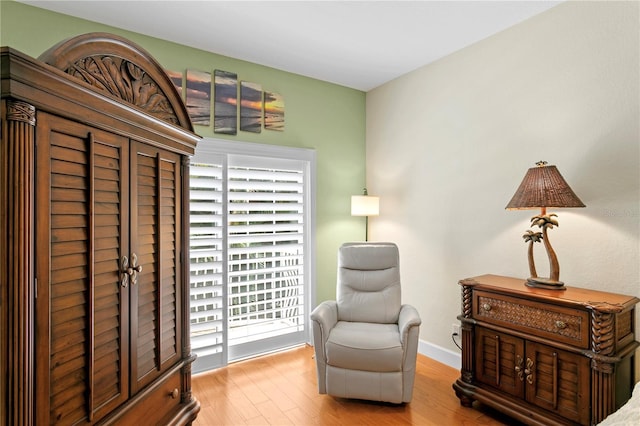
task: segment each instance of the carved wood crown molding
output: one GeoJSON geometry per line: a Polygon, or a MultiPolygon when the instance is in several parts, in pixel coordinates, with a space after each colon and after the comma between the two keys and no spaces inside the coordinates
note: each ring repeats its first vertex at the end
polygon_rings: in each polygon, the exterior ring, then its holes
{"type": "Polygon", "coordinates": [[[42,54],[39,59],[103,92],[107,93],[129,104],[136,106],[151,116],[193,132],[192,124],[180,95],[160,64],[147,52],[127,39],[109,33],[89,33],[66,40],[54,46],[42,54]]]}
{"type": "Polygon", "coordinates": [[[98,55],[80,59],[63,71],[100,89],[104,90],[125,101],[139,107],[148,113],[162,120],[178,125],[179,121],[165,94],[159,88],[155,81],[141,68],[132,62],[113,56],[102,56],[98,55]]]}

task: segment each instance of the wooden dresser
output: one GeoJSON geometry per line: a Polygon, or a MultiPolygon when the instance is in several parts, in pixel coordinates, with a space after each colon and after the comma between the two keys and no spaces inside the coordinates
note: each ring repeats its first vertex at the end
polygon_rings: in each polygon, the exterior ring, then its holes
{"type": "Polygon", "coordinates": [[[485,275],[460,281],[462,288],[462,313],[459,317],[462,324],[462,362],[461,377],[452,385],[463,406],[470,406],[475,399],[525,423],[535,425],[595,425],[629,399],[634,383],[634,360],[636,348],[640,345],[635,340],[635,306],[640,300],[636,297],[569,287],[565,291],[537,289],[525,286],[525,280],[493,275],[485,275]]]}
{"type": "Polygon", "coordinates": [[[170,425],[191,423],[199,411],[199,403],[191,394],[191,352],[189,340],[188,159],[200,138],[195,134],[181,97],[158,63],[141,48],[117,36],[95,32],[60,43],[36,59],[6,47],[1,48],[0,167],[0,277],[2,284],[0,291],[0,426],[62,424],[121,424],[170,425]]]}

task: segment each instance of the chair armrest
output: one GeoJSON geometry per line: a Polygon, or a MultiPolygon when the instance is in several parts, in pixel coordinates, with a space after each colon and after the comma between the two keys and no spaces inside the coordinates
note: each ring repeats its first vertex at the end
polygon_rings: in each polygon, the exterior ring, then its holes
{"type": "Polygon", "coordinates": [[[328,340],[329,331],[336,325],[338,316],[337,307],[337,301],[331,300],[329,301],[325,301],[319,304],[312,312],[310,316],[311,320],[315,323],[314,328],[314,340],[315,346],[322,345],[328,340]],[[315,330],[319,330],[321,335],[317,336],[315,330]]]}
{"type": "Polygon", "coordinates": [[[320,394],[327,394],[327,359],[325,349],[325,343],[327,342],[330,331],[337,323],[338,316],[337,301],[324,301],[317,306],[312,312],[310,316],[312,323],[314,350],[316,362],[318,390],[320,394]]]}
{"type": "Polygon", "coordinates": [[[403,346],[404,346],[407,340],[409,333],[413,327],[419,327],[421,324],[421,319],[416,309],[412,305],[404,304],[401,308],[399,315],[398,325],[403,346]]]}

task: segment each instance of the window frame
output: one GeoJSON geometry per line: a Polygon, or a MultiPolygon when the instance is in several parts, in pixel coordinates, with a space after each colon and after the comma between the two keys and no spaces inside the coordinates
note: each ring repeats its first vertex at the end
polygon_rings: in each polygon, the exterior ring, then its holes
{"type": "MultiPolygon", "coordinates": [[[[230,157],[235,156],[257,157],[266,161],[270,159],[277,161],[281,159],[299,161],[303,163],[305,168],[304,196],[305,216],[303,227],[304,231],[304,281],[306,285],[304,299],[305,324],[304,337],[306,343],[311,344],[312,334],[309,315],[315,303],[316,293],[316,151],[312,149],[254,143],[205,137],[199,142],[194,155],[189,159],[193,163],[210,163],[220,164],[223,169],[223,222],[223,247],[228,247],[228,217],[228,189],[227,185],[229,161],[230,157]]],[[[223,305],[222,310],[224,314],[222,340],[222,353],[196,359],[193,367],[193,373],[202,372],[227,365],[229,358],[227,317],[228,303],[227,285],[228,279],[228,257],[226,253],[223,257],[223,305]]]]}

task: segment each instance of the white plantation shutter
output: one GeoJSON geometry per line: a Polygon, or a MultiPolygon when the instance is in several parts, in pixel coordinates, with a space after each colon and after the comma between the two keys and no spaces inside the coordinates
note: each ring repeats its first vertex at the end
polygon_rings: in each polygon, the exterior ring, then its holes
{"type": "Polygon", "coordinates": [[[194,373],[226,364],[228,360],[238,359],[309,341],[308,312],[313,300],[313,257],[311,252],[313,233],[313,182],[315,155],[313,151],[233,142],[203,140],[191,161],[190,193],[191,197],[191,347],[198,357],[194,366],[194,373]]]}
{"type": "MultiPolygon", "coordinates": [[[[303,332],[305,311],[304,239],[304,165],[301,161],[232,156],[229,160],[228,176],[229,300],[229,345],[236,345],[286,334],[303,332]]],[[[254,349],[248,349],[247,356],[253,353],[254,349]]]]}
{"type": "Polygon", "coordinates": [[[190,167],[190,309],[191,345],[194,352],[211,366],[224,364],[223,351],[225,312],[224,296],[225,292],[225,267],[224,204],[223,159],[210,158],[211,164],[192,163],[190,167]]]}

